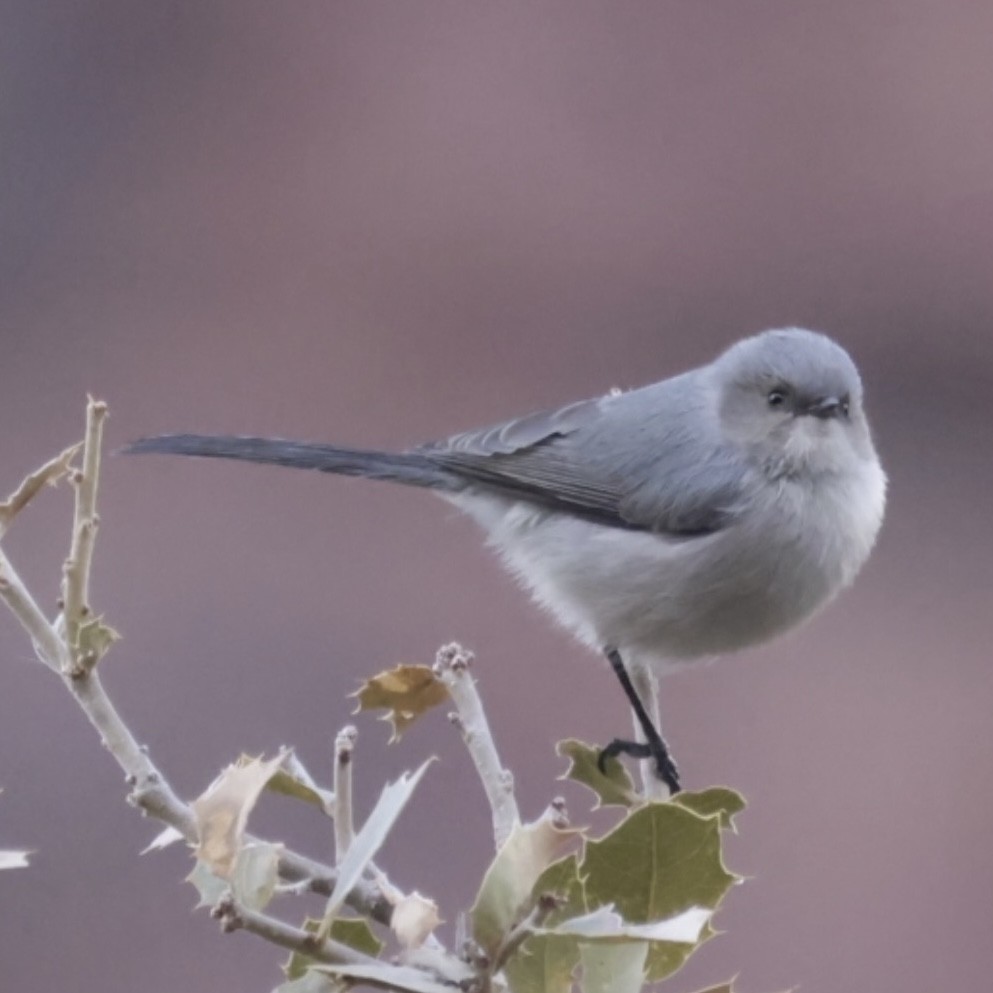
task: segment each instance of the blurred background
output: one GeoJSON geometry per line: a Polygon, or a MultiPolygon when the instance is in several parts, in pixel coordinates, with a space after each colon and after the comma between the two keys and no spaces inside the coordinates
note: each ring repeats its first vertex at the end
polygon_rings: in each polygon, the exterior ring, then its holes
{"type": "MultiPolygon", "coordinates": [[[[670,678],[663,686],[664,723],[690,787],[730,783],[750,799],[729,859],[749,880],[730,895],[715,939],[667,989],[690,990],[738,975],[741,993],[982,989],[993,965],[988,936],[993,910],[990,612],[993,376],[993,5],[967,2],[702,3],[220,2],[173,4],[13,2],[0,35],[0,490],[81,435],[87,391],[110,402],[109,446],[144,434],[181,430],[258,433],[387,447],[407,445],[620,386],[640,385],[708,360],[742,334],[794,323],[829,331],[862,367],[877,443],[892,480],[890,511],[876,553],[854,589],[801,631],[747,654],[670,678]]],[[[321,775],[360,678],[399,662],[426,662],[452,637],[472,646],[491,723],[529,816],[563,788],[553,742],[570,735],[601,743],[628,725],[623,701],[604,665],[551,626],[488,556],[471,525],[425,493],[272,469],[176,460],[116,458],[105,465],[93,601],[126,638],[102,664],[105,681],[136,733],[185,797],[196,796],[228,760],[288,743],[321,775]]],[[[266,991],[279,983],[279,952],[245,935],[222,937],[181,880],[190,863],[181,849],[137,857],[157,830],[124,805],[121,776],[64,690],[39,666],[13,617],[0,612],[0,846],[36,849],[30,869],[0,875],[0,988],[23,991],[266,991]]],[[[439,754],[382,859],[400,885],[435,896],[451,926],[489,859],[488,813],[461,743],[439,712],[389,748],[383,724],[359,720],[358,803],[367,812],[385,779],[439,754]]],[[[67,490],[44,494],[5,539],[5,548],[52,612],[71,511],[67,490]]],[[[320,856],[331,832],[310,813],[273,798],[252,823],[320,856]]],[[[565,791],[578,821],[584,797],[565,791]]]]}

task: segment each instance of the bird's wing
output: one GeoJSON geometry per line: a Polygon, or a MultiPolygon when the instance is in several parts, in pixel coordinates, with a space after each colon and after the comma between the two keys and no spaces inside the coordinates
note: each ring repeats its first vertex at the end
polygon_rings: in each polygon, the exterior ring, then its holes
{"type": "Polygon", "coordinates": [[[642,390],[575,403],[558,410],[531,415],[482,430],[464,433],[415,450],[446,472],[469,484],[574,514],[608,526],[685,536],[711,533],[731,523],[742,499],[745,483],[738,458],[721,439],[715,423],[701,410],[692,390],[672,381],[642,390]]]}

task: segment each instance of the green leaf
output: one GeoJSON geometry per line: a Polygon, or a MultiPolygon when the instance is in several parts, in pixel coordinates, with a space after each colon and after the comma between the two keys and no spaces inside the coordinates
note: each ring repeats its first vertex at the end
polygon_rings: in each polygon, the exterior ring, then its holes
{"type": "Polygon", "coordinates": [[[550,935],[536,935],[527,939],[505,964],[503,971],[513,993],[570,993],[573,987],[573,976],[580,959],[579,942],[573,938],[550,935]]]}
{"type": "Polygon", "coordinates": [[[315,971],[308,971],[295,978],[287,981],[274,989],[272,993],[344,993],[349,988],[345,982],[315,971]]]}
{"type": "MultiPolygon", "coordinates": [[[[281,967],[288,980],[296,980],[304,976],[309,968],[316,964],[316,960],[296,950],[292,950],[288,960],[281,967]]],[[[302,923],[302,929],[314,935],[320,926],[320,920],[308,918],[302,923]]]]}
{"type": "Polygon", "coordinates": [[[236,857],[230,883],[232,892],[238,903],[252,910],[262,911],[274,895],[278,881],[278,862],[284,846],[277,844],[258,842],[241,847],[236,857]]]}
{"type": "MultiPolygon", "coordinates": [[[[579,963],[579,943],[574,937],[545,933],[532,935],[515,951],[505,965],[504,970],[514,993],[568,993],[574,983],[572,978],[579,963]]],[[[544,918],[544,925],[550,930],[561,920],[585,913],[586,909],[582,883],[579,877],[577,856],[573,853],[549,865],[539,876],[533,887],[530,900],[522,911],[522,917],[530,912],[542,896],[555,896],[560,904],[544,918]]]]}
{"type": "Polygon", "coordinates": [[[649,945],[644,941],[609,944],[601,942],[585,943],[581,946],[582,980],[583,993],[640,993],[644,985],[646,961],[649,945]]]}
{"type": "MultiPolygon", "coordinates": [[[[692,908],[715,909],[738,878],[727,870],[722,861],[719,817],[702,817],[681,805],[670,802],[651,803],[630,814],[621,824],[602,839],[588,842],[580,868],[589,907],[596,908],[612,904],[625,921],[635,923],[664,921],[692,908]]],[[[670,942],[653,942],[648,957],[648,980],[655,982],[677,970],[697,946],[670,942]]],[[[713,935],[709,925],[705,927],[698,944],[713,935]]]]}
{"type": "Polygon", "coordinates": [[[102,616],[92,618],[80,624],[78,628],[77,645],[79,657],[93,664],[99,661],[107,652],[113,644],[121,639],[121,635],[114,629],[103,622],[102,616]]]}
{"type": "Polygon", "coordinates": [[[568,739],[558,743],[556,749],[558,754],[570,760],[570,767],[561,779],[573,780],[592,790],[598,798],[597,807],[611,805],[630,807],[639,799],[636,788],[623,764],[614,757],[606,759],[605,772],[601,772],[598,763],[601,748],[575,739],[568,739]]]}
{"type": "Polygon", "coordinates": [[[393,725],[392,741],[397,741],[405,730],[422,714],[450,698],[447,688],[435,674],[431,667],[419,665],[398,665],[392,669],[380,673],[365,682],[354,695],[358,700],[357,712],[376,709],[387,709],[387,714],[382,717],[393,725]]]}
{"type": "MultiPolygon", "coordinates": [[[[337,918],[331,923],[329,937],[356,950],[373,957],[378,957],[384,946],[372,931],[365,919],[355,918],[337,918]]],[[[304,976],[311,967],[317,964],[316,960],[298,951],[293,951],[282,967],[287,979],[294,980],[304,976]]],[[[309,918],[304,921],[302,926],[305,931],[316,934],[321,924],[320,920],[309,918]]],[[[332,982],[328,977],[324,977],[328,982],[332,982]]]]}
{"type": "Polygon", "coordinates": [[[703,817],[717,816],[722,829],[734,830],[733,817],[745,809],[746,803],[743,797],[735,791],[725,787],[714,787],[697,793],[684,792],[675,795],[670,801],[703,817]]]}
{"type": "MultiPolygon", "coordinates": [[[[733,986],[733,980],[704,990],[697,991],[697,993],[735,993],[733,986]]],[[[795,989],[788,991],[784,991],[784,993],[795,993],[795,989]]]]}
{"type": "Polygon", "coordinates": [[[694,907],[665,920],[638,923],[624,920],[613,908],[611,904],[586,914],[564,920],[551,929],[537,928],[535,933],[573,936],[581,941],[596,942],[629,942],[633,941],[670,942],[692,945],[696,945],[713,912],[704,908],[694,907]]]}
{"type": "Polygon", "coordinates": [[[532,892],[538,879],[579,832],[574,829],[563,829],[555,826],[548,815],[528,825],[516,825],[488,868],[471,912],[473,936],[476,941],[492,958],[512,928],[530,909],[532,892]]]}
{"type": "Polygon", "coordinates": [[[385,963],[376,963],[372,965],[354,965],[342,964],[324,964],[314,967],[314,971],[357,981],[365,980],[369,985],[410,993],[455,993],[452,984],[439,982],[433,979],[425,971],[405,966],[397,966],[385,963]]]}
{"type": "Polygon", "coordinates": [[[357,918],[337,918],[332,922],[329,937],[356,950],[373,957],[378,957],[384,946],[383,942],[378,939],[365,919],[357,918]]]}
{"type": "Polygon", "coordinates": [[[212,907],[230,890],[230,885],[227,880],[223,879],[212,872],[209,866],[201,860],[197,860],[192,871],[185,877],[185,881],[191,883],[197,890],[199,898],[195,908],[212,907]]]}
{"type": "Polygon", "coordinates": [[[283,764],[266,783],[266,790],[299,799],[316,806],[324,812],[329,813],[333,799],[331,791],[321,788],[293,752],[288,752],[283,764]]]}
{"type": "Polygon", "coordinates": [[[556,896],[560,905],[550,912],[544,920],[544,927],[551,928],[561,921],[587,912],[587,906],[582,882],[580,878],[577,854],[571,854],[555,862],[542,872],[532,889],[532,902],[527,911],[544,895],[556,896]]]}

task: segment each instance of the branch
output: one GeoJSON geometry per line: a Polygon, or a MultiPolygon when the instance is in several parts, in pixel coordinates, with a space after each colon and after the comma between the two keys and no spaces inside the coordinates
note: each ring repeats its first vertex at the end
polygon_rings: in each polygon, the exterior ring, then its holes
{"type": "Polygon", "coordinates": [[[468,670],[473,658],[472,654],[453,642],[438,651],[433,671],[447,688],[458,712],[450,718],[459,727],[481,780],[491,808],[495,846],[500,849],[520,819],[515,797],[513,777],[510,771],[502,767],[476,685],[468,670]]]}
{"type": "Polygon", "coordinates": [[[228,933],[242,929],[259,936],[270,942],[326,964],[379,965],[380,961],[333,939],[320,939],[313,933],[286,923],[272,916],[240,906],[230,894],[221,899],[211,910],[211,916],[219,921],[223,932],[228,933]]]}
{"type": "MultiPolygon", "coordinates": [[[[191,807],[181,800],[122,719],[103,686],[93,665],[75,657],[68,629],[71,613],[76,610],[76,634],[78,638],[80,622],[90,612],[86,602],[97,519],[96,509],[101,431],[107,412],[106,404],[90,400],[87,409],[87,428],[84,446],[84,470],[75,474],[77,490],[71,551],[64,570],[64,623],[49,623],[7,556],[0,548],[0,596],[31,637],[40,660],[57,673],[101,738],[102,743],[124,772],[130,790],[128,801],[143,812],[175,828],[190,845],[199,842],[196,822],[191,807]]],[[[280,878],[291,883],[306,883],[309,891],[326,896],[333,891],[337,876],[334,868],[292,851],[283,851],[279,861],[280,878]]],[[[79,448],[75,445],[28,477],[0,508],[22,509],[44,482],[51,481],[69,469],[68,460],[79,448]]],[[[358,912],[388,926],[393,906],[373,881],[361,880],[348,895],[345,902],[358,912]]],[[[7,525],[13,513],[3,512],[0,523],[7,525]]],[[[260,842],[256,837],[246,836],[246,843],[260,842]]]]}
{"type": "Polygon", "coordinates": [[[357,736],[357,729],[350,725],[342,729],[336,737],[334,749],[333,816],[335,835],[335,843],[336,863],[339,864],[351,845],[354,835],[354,828],[352,798],[352,765],[354,749],[357,736]]]}
{"type": "Polygon", "coordinates": [[[34,472],[28,475],[19,486],[0,506],[0,537],[4,533],[18,513],[29,503],[46,484],[54,486],[62,477],[68,475],[71,470],[70,462],[82,448],[82,441],[68,448],[34,472]]]}
{"type": "Polygon", "coordinates": [[[84,661],[77,658],[80,626],[90,613],[89,598],[89,578],[92,558],[99,521],[96,511],[103,424],[108,413],[107,404],[89,397],[87,407],[86,430],[83,445],[83,469],[72,474],[71,479],[76,489],[75,508],[69,557],[63,565],[63,615],[65,619],[66,641],[72,654],[72,664],[78,666],[84,661]]]}
{"type": "Polygon", "coordinates": [[[0,597],[8,606],[28,633],[35,647],[36,653],[41,661],[56,672],[61,672],[66,666],[68,654],[60,635],[44,615],[4,552],[0,548],[0,597]]]}

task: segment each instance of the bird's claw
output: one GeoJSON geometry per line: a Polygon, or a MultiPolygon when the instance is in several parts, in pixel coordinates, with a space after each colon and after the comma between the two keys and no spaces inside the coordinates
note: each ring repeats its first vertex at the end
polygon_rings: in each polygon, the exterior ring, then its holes
{"type": "Polygon", "coordinates": [[[678,769],[662,739],[658,738],[651,742],[647,743],[621,739],[614,739],[601,750],[597,759],[597,765],[601,773],[606,774],[606,761],[621,754],[640,759],[654,758],[656,775],[668,788],[673,795],[681,791],[678,769]]]}

